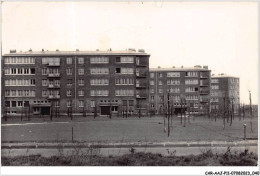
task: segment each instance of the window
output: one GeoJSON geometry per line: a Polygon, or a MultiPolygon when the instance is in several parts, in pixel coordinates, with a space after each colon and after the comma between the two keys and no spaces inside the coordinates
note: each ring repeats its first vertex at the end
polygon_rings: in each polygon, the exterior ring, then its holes
{"type": "MultiPolygon", "coordinates": [[[[11,96],[16,96],[16,91],[14,90],[11,91],[11,96]]],[[[28,91],[28,92],[30,91],[26,90],[24,91],[28,91]]]]}
{"type": "Polygon", "coordinates": [[[159,91],[158,89],[159,93],[163,93],[163,89],[159,89],[159,91]]]}
{"type": "Polygon", "coordinates": [[[134,106],[134,100],[129,100],[129,106],[134,106]]]}
{"type": "Polygon", "coordinates": [[[10,68],[6,68],[5,71],[5,75],[11,74],[10,73],[10,68]]]}
{"type": "Polygon", "coordinates": [[[219,83],[219,80],[217,79],[211,79],[211,83],[219,83]]]}
{"type": "Polygon", "coordinates": [[[31,72],[29,73],[34,74],[35,74],[35,68],[31,68],[30,70],[31,72]]]}
{"type": "Polygon", "coordinates": [[[118,85],[133,85],[134,83],[134,79],[130,78],[116,78],[115,81],[116,81],[115,84],[118,85]]]}
{"type": "Polygon", "coordinates": [[[154,80],[150,81],[150,85],[154,85],[154,81],[152,81],[154,80]]]}
{"type": "Polygon", "coordinates": [[[67,79],[67,86],[72,86],[72,79],[67,79]]]}
{"type": "Polygon", "coordinates": [[[84,107],[84,101],[83,100],[79,100],[79,107],[84,107]]]}
{"type": "Polygon", "coordinates": [[[180,85],[180,80],[167,80],[167,85],[180,85]]]}
{"type": "Polygon", "coordinates": [[[48,64],[48,58],[42,58],[42,63],[43,65],[48,64]]]}
{"type": "Polygon", "coordinates": [[[159,73],[159,76],[160,78],[164,76],[163,75],[162,73],[159,73]]]}
{"type": "Polygon", "coordinates": [[[84,75],[84,69],[83,68],[79,68],[78,71],[79,76],[80,75],[84,75]]]}
{"type": "Polygon", "coordinates": [[[154,78],[154,73],[150,73],[150,78],[154,78]]]}
{"type": "Polygon", "coordinates": [[[170,88],[170,93],[180,93],[180,88],[170,88]]]}
{"type": "Polygon", "coordinates": [[[17,107],[22,107],[23,105],[23,101],[18,101],[17,103],[17,107]]]}
{"type": "Polygon", "coordinates": [[[154,89],[150,89],[150,93],[154,93],[154,89]]]}
{"type": "Polygon", "coordinates": [[[84,91],[83,90],[79,90],[78,92],[78,96],[84,96],[84,91]]]}
{"type": "Polygon", "coordinates": [[[10,90],[6,90],[5,93],[6,98],[7,97],[10,96],[10,90]]]}
{"type": "Polygon", "coordinates": [[[16,74],[16,68],[12,68],[11,70],[11,74],[16,74]]]}
{"type": "Polygon", "coordinates": [[[186,100],[198,100],[198,96],[196,95],[187,95],[185,96],[186,100]]]}
{"type": "Polygon", "coordinates": [[[67,75],[72,75],[72,68],[68,68],[66,69],[67,75]]]}
{"type": "Polygon", "coordinates": [[[189,88],[185,88],[185,92],[193,92],[198,91],[198,88],[192,87],[187,87],[189,88]]]}
{"type": "Polygon", "coordinates": [[[66,63],[68,64],[72,64],[72,58],[66,58],[66,63]]]}
{"type": "Polygon", "coordinates": [[[219,89],[219,85],[213,85],[211,87],[213,90],[216,89],[214,90],[219,89]]]}
{"type": "Polygon", "coordinates": [[[163,85],[162,81],[160,80],[158,84],[161,85],[163,85]]]}
{"type": "Polygon", "coordinates": [[[115,90],[115,96],[134,96],[134,90],[122,89],[120,90],[115,90]]]}
{"type": "Polygon", "coordinates": [[[84,64],[84,59],[85,58],[82,57],[78,58],[78,64],[84,64]]]}
{"type": "Polygon", "coordinates": [[[109,68],[91,68],[90,71],[91,74],[109,74],[109,68]]]}
{"type": "Polygon", "coordinates": [[[116,62],[119,63],[120,63],[121,60],[120,57],[116,57],[116,62]]]}
{"type": "Polygon", "coordinates": [[[18,68],[17,70],[18,74],[23,74],[23,69],[22,68],[18,68]]]}
{"type": "Polygon", "coordinates": [[[154,96],[151,96],[150,99],[152,101],[154,101],[154,96]]]}
{"type": "Polygon", "coordinates": [[[134,74],[134,69],[132,68],[121,68],[121,73],[124,74],[134,74]]]}
{"type": "Polygon", "coordinates": [[[168,72],[167,75],[167,77],[180,77],[180,72],[168,72]]]}
{"type": "Polygon", "coordinates": [[[72,106],[72,102],[73,101],[69,100],[67,102],[67,107],[71,107],[72,106]]]}
{"type": "Polygon", "coordinates": [[[109,85],[109,80],[107,79],[91,79],[90,82],[91,85],[109,85]]]}
{"type": "Polygon", "coordinates": [[[104,64],[105,62],[105,64],[108,63],[109,63],[109,58],[107,57],[91,57],[90,59],[90,63],[93,64],[102,64],[100,63],[104,64]]]}
{"type": "Polygon", "coordinates": [[[109,95],[109,91],[107,90],[91,90],[90,92],[91,96],[108,96],[109,95]]]}
{"type": "Polygon", "coordinates": [[[60,107],[60,101],[54,101],[54,107],[60,107]]]}
{"type": "Polygon", "coordinates": [[[68,97],[72,96],[72,94],[71,90],[67,90],[67,95],[68,97]]]}
{"type": "Polygon", "coordinates": [[[186,79],[185,82],[185,84],[190,85],[195,85],[199,83],[197,79],[186,79]]]}
{"type": "Polygon", "coordinates": [[[47,97],[48,95],[48,91],[47,90],[43,90],[42,93],[42,97],[47,97]]]}
{"type": "Polygon", "coordinates": [[[47,75],[48,73],[48,69],[47,68],[43,68],[42,71],[42,75],[47,75]]]}
{"type": "Polygon", "coordinates": [[[16,107],[16,101],[12,101],[12,107],[16,107]]]}
{"type": "Polygon", "coordinates": [[[116,72],[115,70],[116,73],[121,73],[121,68],[116,68],[116,72]]]}
{"type": "Polygon", "coordinates": [[[95,107],[95,103],[96,104],[94,100],[91,100],[90,105],[91,107],[95,107]]]}
{"type": "Polygon", "coordinates": [[[134,63],[134,57],[128,56],[123,56],[120,58],[120,62],[123,63],[134,63]]]}
{"type": "Polygon", "coordinates": [[[79,86],[84,86],[84,80],[83,79],[79,79],[78,82],[79,86]]]}
{"type": "Polygon", "coordinates": [[[47,79],[43,79],[42,82],[42,86],[48,86],[48,80],[47,79]]]}
{"type": "Polygon", "coordinates": [[[198,77],[198,72],[196,72],[192,71],[194,72],[186,72],[185,75],[187,77],[198,77]]]}
{"type": "Polygon", "coordinates": [[[35,79],[31,79],[31,85],[35,85],[35,79]]]}

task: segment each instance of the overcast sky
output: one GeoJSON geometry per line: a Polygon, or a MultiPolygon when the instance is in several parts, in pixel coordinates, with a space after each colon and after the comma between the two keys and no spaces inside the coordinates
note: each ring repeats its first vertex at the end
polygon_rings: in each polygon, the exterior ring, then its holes
{"type": "Polygon", "coordinates": [[[63,50],[97,50],[95,49],[106,50],[112,47],[112,50],[123,50],[127,48],[145,49],[145,51],[151,54],[150,63],[150,67],[155,67],[159,66],[164,67],[181,66],[188,67],[196,65],[208,65],[214,74],[225,73],[240,77],[240,92],[241,102],[249,103],[248,89],[252,91],[252,102],[257,104],[258,90],[258,12],[257,2],[166,2],[162,3],[150,2],[101,2],[3,2],[2,7],[2,49],[3,54],[8,53],[10,49],[16,49],[17,51],[38,50],[44,49],[49,51],[58,49],[63,50]]]}

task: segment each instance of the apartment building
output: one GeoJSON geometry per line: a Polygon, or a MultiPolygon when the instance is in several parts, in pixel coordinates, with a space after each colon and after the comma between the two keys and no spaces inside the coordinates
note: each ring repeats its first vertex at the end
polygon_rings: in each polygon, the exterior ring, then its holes
{"type": "Polygon", "coordinates": [[[220,75],[212,75],[211,78],[211,111],[214,113],[218,112],[222,112],[224,111],[224,107],[231,109],[232,107],[232,103],[233,101],[233,106],[235,114],[236,113],[238,113],[240,104],[240,98],[239,83],[239,79],[238,77],[222,74],[218,74],[220,75]]]}
{"type": "Polygon", "coordinates": [[[61,114],[66,114],[70,111],[73,114],[77,114],[81,115],[96,112],[101,115],[107,115],[111,113],[118,114],[126,113],[133,114],[138,112],[147,113],[148,109],[149,57],[151,56],[141,49],[137,51],[134,49],[130,49],[122,51],[112,51],[111,49],[107,51],[58,51],[37,51],[17,52],[11,49],[10,53],[4,55],[2,61],[2,111],[7,115],[19,115],[30,112],[31,114],[38,115],[61,114]]]}
{"type": "Polygon", "coordinates": [[[176,113],[180,113],[182,109],[188,110],[191,114],[204,114],[210,112],[210,78],[211,72],[208,68],[208,66],[195,66],[191,68],[186,67],[176,68],[150,68],[150,74],[149,105],[149,109],[150,113],[161,114],[165,113],[167,109],[168,97],[169,94],[169,102],[170,106],[174,111],[176,113]]]}

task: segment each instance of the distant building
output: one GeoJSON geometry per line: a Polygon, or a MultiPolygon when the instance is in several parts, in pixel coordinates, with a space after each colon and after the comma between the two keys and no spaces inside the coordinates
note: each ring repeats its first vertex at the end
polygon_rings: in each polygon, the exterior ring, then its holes
{"type": "Polygon", "coordinates": [[[118,114],[122,114],[147,113],[148,107],[149,59],[150,55],[146,54],[144,50],[137,50],[131,49],[123,51],[111,51],[111,49],[107,51],[58,51],[38,51],[18,52],[11,50],[9,54],[5,54],[2,58],[2,111],[7,115],[19,116],[29,112],[34,115],[65,114],[69,113],[81,115],[96,112],[101,115],[107,115],[111,113],[118,114]]]}
{"type": "Polygon", "coordinates": [[[239,113],[240,98],[239,83],[239,78],[237,77],[227,75],[223,74],[218,74],[220,75],[212,75],[211,80],[211,110],[213,113],[216,112],[224,112],[224,107],[229,108],[231,111],[232,105],[232,101],[234,110],[235,113],[239,113]]]}
{"type": "Polygon", "coordinates": [[[175,113],[180,113],[182,108],[186,109],[192,114],[205,114],[209,113],[210,109],[210,80],[211,72],[208,68],[208,66],[195,66],[191,68],[180,67],[182,68],[150,68],[149,103],[149,109],[150,113],[161,114],[166,112],[167,106],[168,92],[169,94],[170,106],[174,109],[175,113]]]}

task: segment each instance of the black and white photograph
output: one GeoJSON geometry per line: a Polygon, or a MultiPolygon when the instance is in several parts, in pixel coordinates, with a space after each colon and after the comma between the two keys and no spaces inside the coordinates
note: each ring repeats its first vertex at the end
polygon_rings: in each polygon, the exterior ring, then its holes
{"type": "Polygon", "coordinates": [[[259,1],[98,1],[1,1],[1,163],[3,174],[19,175],[24,171],[36,175],[50,174],[71,175],[83,174],[102,175],[110,174],[183,175],[259,175],[258,154],[258,96],[259,22],[259,1]]]}

